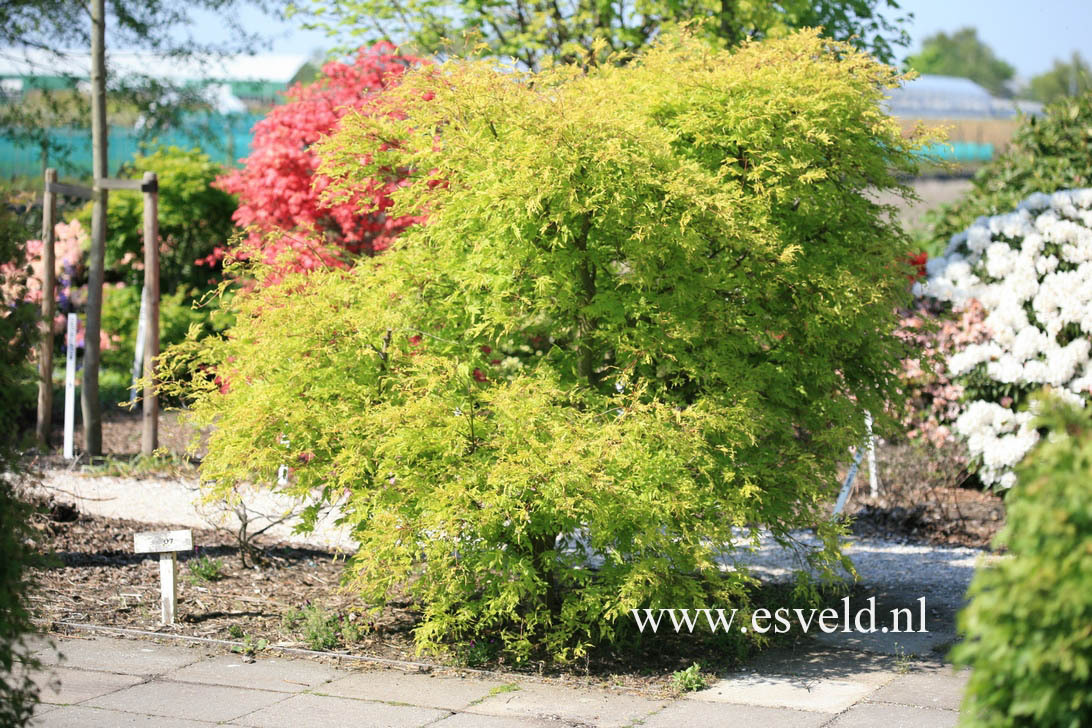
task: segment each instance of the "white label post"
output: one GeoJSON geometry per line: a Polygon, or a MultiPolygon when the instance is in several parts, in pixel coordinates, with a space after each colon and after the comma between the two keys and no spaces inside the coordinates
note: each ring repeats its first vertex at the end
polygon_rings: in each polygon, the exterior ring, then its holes
{"type": "Polygon", "coordinates": [[[146,286],[142,288],[140,310],[132,370],[130,394],[129,400],[130,408],[134,407],[137,396],[137,384],[142,372],[146,332],[146,311],[148,294],[146,286]]]}
{"type": "Polygon", "coordinates": [[[870,496],[874,498],[879,496],[880,491],[880,486],[877,471],[875,455],[875,439],[872,432],[872,427],[873,421],[870,412],[866,412],[866,417],[865,422],[866,426],[870,490],[870,496]]]}
{"type": "Polygon", "coordinates": [[[75,387],[77,317],[76,313],[69,313],[67,317],[66,360],[64,429],[63,457],[70,460],[74,457],[75,387]]]}
{"type": "Polygon", "coordinates": [[[177,597],[177,553],[192,550],[192,531],[186,530],[165,532],[150,532],[134,534],[134,553],[159,553],[161,589],[161,624],[173,625],[175,620],[177,597]]]}

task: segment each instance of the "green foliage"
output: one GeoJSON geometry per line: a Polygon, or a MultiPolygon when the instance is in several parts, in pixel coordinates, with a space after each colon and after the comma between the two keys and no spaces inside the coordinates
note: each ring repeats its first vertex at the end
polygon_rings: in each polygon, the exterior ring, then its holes
{"type": "Polygon", "coordinates": [[[336,616],[315,605],[309,605],[299,609],[289,609],[282,617],[282,628],[291,631],[298,631],[310,649],[318,651],[334,649],[338,646],[343,630],[351,633],[345,637],[351,643],[359,636],[358,630],[347,622],[343,625],[336,616]]]}
{"type": "Polygon", "coordinates": [[[921,52],[907,58],[906,63],[909,68],[923,74],[934,74],[967,78],[979,84],[996,96],[1009,97],[1011,93],[1007,84],[1013,78],[1015,70],[1010,64],[996,57],[992,49],[979,39],[975,28],[967,27],[955,32],[950,36],[942,31],[923,40],[921,52]]]}
{"type": "MultiPolygon", "coordinates": [[[[144,172],[155,172],[158,176],[159,193],[158,208],[160,247],[160,285],[163,292],[174,292],[181,288],[208,289],[211,280],[219,278],[217,270],[207,265],[196,265],[195,261],[209,257],[216,247],[225,245],[234,232],[232,216],[236,206],[235,197],[211,185],[225,170],[198,149],[184,150],[175,147],[160,148],[149,154],[138,154],[117,176],[141,179],[144,172]]],[[[143,194],[135,191],[113,191],[109,194],[106,251],[106,267],[116,279],[136,287],[138,292],[143,283],[143,194]]],[[[90,229],[92,204],[88,203],[76,216],[86,229],[90,229]]]]}
{"type": "Polygon", "coordinates": [[[1068,63],[1061,60],[1055,60],[1050,70],[1031,79],[1028,91],[1030,97],[1044,103],[1055,102],[1066,96],[1075,97],[1092,93],[1092,72],[1087,61],[1076,50],[1068,63]]]}
{"type": "Polygon", "coordinates": [[[547,0],[484,2],[473,0],[445,3],[432,0],[315,0],[288,3],[288,14],[306,17],[306,27],[324,29],[331,35],[343,35],[350,48],[392,38],[407,38],[415,54],[463,53],[468,35],[480,36],[494,56],[513,58],[532,70],[551,57],[566,62],[580,62],[596,42],[603,41],[613,51],[637,51],[650,44],[655,37],[682,23],[704,18],[703,35],[720,47],[737,45],[745,39],[781,38],[795,29],[821,27],[826,37],[854,44],[888,63],[894,60],[894,46],[907,46],[910,39],[905,27],[912,16],[889,16],[888,11],[900,11],[897,0],[835,0],[819,3],[808,0],[786,0],[776,3],[729,0],[652,0],[636,4],[582,1],[560,4],[547,0]]]}
{"type": "Polygon", "coordinates": [[[218,581],[223,578],[223,562],[219,559],[210,558],[206,555],[187,561],[187,568],[191,578],[194,583],[201,583],[218,581]]]}
{"type": "Polygon", "coordinates": [[[269,645],[268,639],[263,638],[256,638],[250,634],[244,634],[242,630],[236,625],[232,625],[231,635],[234,637],[242,639],[242,644],[234,646],[230,649],[234,652],[248,656],[252,656],[266,649],[269,645]]]}
{"type": "MultiPolygon", "coordinates": [[[[110,347],[101,352],[103,366],[124,373],[131,372],[138,330],[141,292],[141,286],[108,286],[104,287],[102,321],[102,329],[109,337],[110,347]]],[[[185,340],[191,327],[196,327],[201,336],[222,332],[230,325],[231,316],[220,308],[211,306],[223,299],[200,299],[196,290],[179,289],[160,295],[160,350],[185,340]]]]}
{"type": "Polygon", "coordinates": [[[1077,98],[1065,98],[1045,108],[1046,117],[1025,119],[1007,150],[982,168],[975,176],[972,189],[956,203],[943,207],[935,216],[932,233],[935,246],[945,248],[951,236],[966,230],[979,216],[1003,214],[1015,209],[1022,200],[1037,191],[1048,194],[1063,189],[1087,187],[1092,179],[1092,156],[1088,153],[1092,140],[1092,91],[1077,98]]]}
{"type": "Polygon", "coordinates": [[[557,67],[532,76],[505,72],[490,62],[459,62],[408,74],[390,101],[408,117],[350,115],[322,149],[335,194],[350,194],[362,177],[394,168],[412,171],[388,214],[427,214],[429,223],[408,229],[391,250],[352,269],[293,274],[277,285],[235,296],[236,323],[228,337],[188,343],[168,353],[165,371],[191,371],[166,387],[191,398],[195,423],[216,423],[200,473],[213,498],[256,483],[273,484],[282,463],[293,468],[285,492],[317,504],[347,495],[343,513],[360,544],[348,576],[371,608],[407,594],[424,612],[414,635],[424,650],[493,640],[517,661],[540,653],[568,659],[619,636],[637,607],[748,606],[749,572],[719,566],[766,528],[788,546],[793,528],[814,527],[822,546],[801,556],[828,578],[844,564],[826,507],[838,488],[837,465],[863,436],[863,412],[900,399],[895,307],[907,299],[908,239],[864,193],[872,188],[904,191],[893,175],[915,169],[916,147],[880,109],[881,94],[900,77],[864,54],[806,32],[726,53],[687,35],[671,35],[625,66],[557,67]]]}
{"type": "Polygon", "coordinates": [[[193,477],[194,468],[188,459],[169,451],[165,448],[161,448],[149,455],[141,453],[131,457],[108,455],[100,462],[85,466],[83,473],[87,477],[163,478],[170,477],[193,477]]]}
{"type": "Polygon", "coordinates": [[[28,364],[30,350],[36,339],[36,313],[33,306],[22,303],[25,275],[12,261],[24,261],[22,243],[25,231],[4,204],[0,209],[0,263],[8,264],[0,268],[0,420],[0,495],[0,676],[0,726],[22,726],[28,722],[38,695],[38,688],[30,678],[30,670],[38,665],[23,638],[34,629],[25,599],[31,584],[27,568],[35,555],[29,541],[29,507],[17,497],[16,482],[19,476],[18,454],[15,449],[25,428],[33,422],[33,390],[34,372],[28,364]]]}
{"type": "Polygon", "coordinates": [[[707,685],[705,678],[702,674],[701,667],[698,663],[693,663],[690,667],[677,671],[672,674],[672,684],[676,691],[680,693],[691,692],[704,689],[707,685]]]}
{"type": "Polygon", "coordinates": [[[1087,410],[1072,409],[1057,401],[1040,400],[1044,410],[1040,422],[1050,432],[1018,469],[1019,487],[1007,497],[1007,523],[997,540],[1012,556],[977,571],[969,592],[970,603],[958,619],[967,639],[953,650],[954,661],[973,668],[963,707],[965,722],[972,726],[1062,726],[1073,728],[1092,723],[1092,629],[1092,510],[1089,506],[1088,484],[1092,478],[1092,417],[1087,410]]]}

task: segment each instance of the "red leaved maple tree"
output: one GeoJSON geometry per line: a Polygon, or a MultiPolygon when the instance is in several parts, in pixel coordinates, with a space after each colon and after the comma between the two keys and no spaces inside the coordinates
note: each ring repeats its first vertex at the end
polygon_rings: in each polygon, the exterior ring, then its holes
{"type": "MultiPolygon", "coordinates": [[[[254,127],[250,156],[243,160],[243,166],[218,179],[216,186],[238,196],[240,203],[232,219],[248,233],[240,249],[230,251],[236,257],[257,257],[279,269],[306,271],[322,266],[347,266],[355,256],[376,254],[386,248],[404,228],[418,221],[413,217],[387,217],[391,193],[402,182],[398,174],[375,180],[355,190],[351,198],[335,203],[324,202],[322,195],[331,180],[315,172],[319,161],[312,146],[335,129],[340,119],[351,110],[378,112],[381,91],[399,82],[405,71],[423,60],[397,53],[393,44],[382,42],[358,52],[353,63],[329,62],[322,67],[322,78],[307,86],[297,84],[287,92],[288,102],[275,108],[254,127]],[[367,214],[360,213],[361,208],[375,210],[367,214]]],[[[229,252],[221,247],[203,262],[213,262],[229,252]]]]}

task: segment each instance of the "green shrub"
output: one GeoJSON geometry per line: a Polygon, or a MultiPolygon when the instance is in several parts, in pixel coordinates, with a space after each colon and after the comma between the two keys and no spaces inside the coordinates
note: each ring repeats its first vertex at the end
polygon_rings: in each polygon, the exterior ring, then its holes
{"type": "Polygon", "coordinates": [[[0,267],[0,434],[0,521],[0,726],[23,726],[29,721],[39,691],[28,672],[37,665],[24,639],[34,628],[26,602],[30,582],[27,567],[34,554],[28,531],[29,507],[17,498],[16,485],[20,471],[16,446],[34,422],[34,370],[28,365],[30,350],[36,339],[36,308],[23,302],[23,274],[13,261],[24,261],[24,252],[21,248],[25,233],[4,207],[0,207],[0,263],[10,264],[0,267]]]}
{"type": "Polygon", "coordinates": [[[698,691],[707,687],[707,682],[701,671],[701,666],[697,663],[693,663],[690,667],[677,671],[672,674],[672,684],[676,691],[680,693],[698,691]]]}
{"type": "Polygon", "coordinates": [[[793,528],[814,527],[823,546],[802,556],[828,577],[843,563],[827,506],[838,488],[837,465],[863,436],[864,411],[898,399],[895,306],[907,299],[908,240],[864,193],[870,189],[902,189],[893,174],[915,169],[915,143],[878,109],[882,91],[898,74],[850,48],[808,32],[726,53],[676,35],[627,65],[553,69],[531,76],[500,72],[489,62],[457,62],[407,75],[404,85],[383,92],[409,117],[350,115],[322,151],[337,194],[352,194],[364,172],[380,179],[384,169],[413,170],[389,214],[426,214],[429,222],[409,229],[389,251],[350,270],[314,271],[236,297],[231,335],[177,348],[167,359],[200,375],[171,385],[191,397],[193,420],[215,424],[200,474],[214,494],[276,481],[281,465],[291,466],[286,493],[320,501],[348,496],[344,515],[360,544],[349,576],[371,608],[407,593],[424,612],[414,636],[425,650],[494,640],[517,661],[538,653],[568,659],[627,630],[634,607],[739,606],[747,611],[748,572],[718,565],[765,527],[788,546],[793,528]]]}
{"type": "Polygon", "coordinates": [[[219,559],[211,558],[206,555],[189,560],[186,565],[190,575],[191,579],[194,583],[219,581],[224,578],[223,569],[223,562],[219,559]]]}
{"type": "MultiPolygon", "coordinates": [[[[146,171],[157,172],[159,188],[158,213],[160,239],[160,285],[163,292],[173,292],[179,288],[207,289],[219,276],[218,266],[196,265],[195,260],[207,258],[218,247],[225,245],[235,231],[232,216],[236,206],[235,197],[211,185],[224,170],[198,149],[185,150],[175,147],[161,148],[149,154],[138,154],[119,173],[120,177],[140,179],[146,171]]],[[[139,289],[143,283],[143,193],[130,191],[112,191],[109,196],[107,225],[106,264],[110,279],[124,282],[139,289]]],[[[89,203],[77,215],[85,229],[90,229],[91,207],[89,203]]]]}
{"type": "Polygon", "coordinates": [[[1088,487],[1092,479],[1092,417],[1087,408],[1079,410],[1049,399],[1039,423],[1050,432],[1017,470],[1021,486],[1007,496],[1007,523],[997,540],[1012,556],[977,572],[969,590],[970,603],[958,619],[967,639],[952,651],[955,663],[973,668],[963,707],[964,721],[970,726],[1063,726],[1070,728],[1092,724],[1092,557],[1092,508],[1088,487]]]}
{"type": "Polygon", "coordinates": [[[972,189],[956,203],[943,207],[936,216],[932,228],[932,240],[926,247],[933,251],[944,251],[951,237],[969,228],[978,217],[1003,214],[1014,210],[1022,200],[1035,193],[1049,194],[1058,190],[1092,186],[1092,155],[1088,152],[1092,145],[1092,92],[1074,98],[1067,97],[1047,106],[1045,118],[1027,117],[1005,152],[979,170],[974,179],[972,189]]]}
{"type": "MultiPolygon", "coordinates": [[[[102,319],[102,329],[110,339],[110,348],[102,351],[102,363],[104,367],[126,373],[131,372],[138,330],[141,294],[141,286],[108,286],[104,288],[102,319]]],[[[164,293],[160,299],[160,351],[185,340],[191,326],[196,326],[202,336],[223,331],[230,322],[230,315],[222,312],[220,308],[203,304],[204,299],[198,299],[198,290],[179,289],[170,293],[164,293]]],[[[220,299],[211,298],[211,304],[216,305],[220,299]]]]}
{"type": "Polygon", "coordinates": [[[359,636],[358,630],[350,629],[352,624],[339,622],[337,615],[328,612],[317,606],[309,605],[299,609],[290,609],[282,617],[282,628],[291,631],[298,631],[310,649],[318,651],[334,649],[339,643],[339,634],[345,630],[351,633],[345,638],[348,642],[350,636],[359,636]]]}

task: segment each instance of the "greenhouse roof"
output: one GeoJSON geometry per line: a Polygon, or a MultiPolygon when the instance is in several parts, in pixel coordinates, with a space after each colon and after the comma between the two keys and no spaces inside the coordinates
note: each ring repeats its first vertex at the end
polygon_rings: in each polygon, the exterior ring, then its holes
{"type": "Polygon", "coordinates": [[[964,118],[987,119],[1011,119],[1023,114],[1042,115],[1042,105],[1034,102],[998,98],[991,95],[987,90],[969,79],[925,74],[890,92],[887,109],[893,116],[927,119],[949,119],[964,118]]]}

